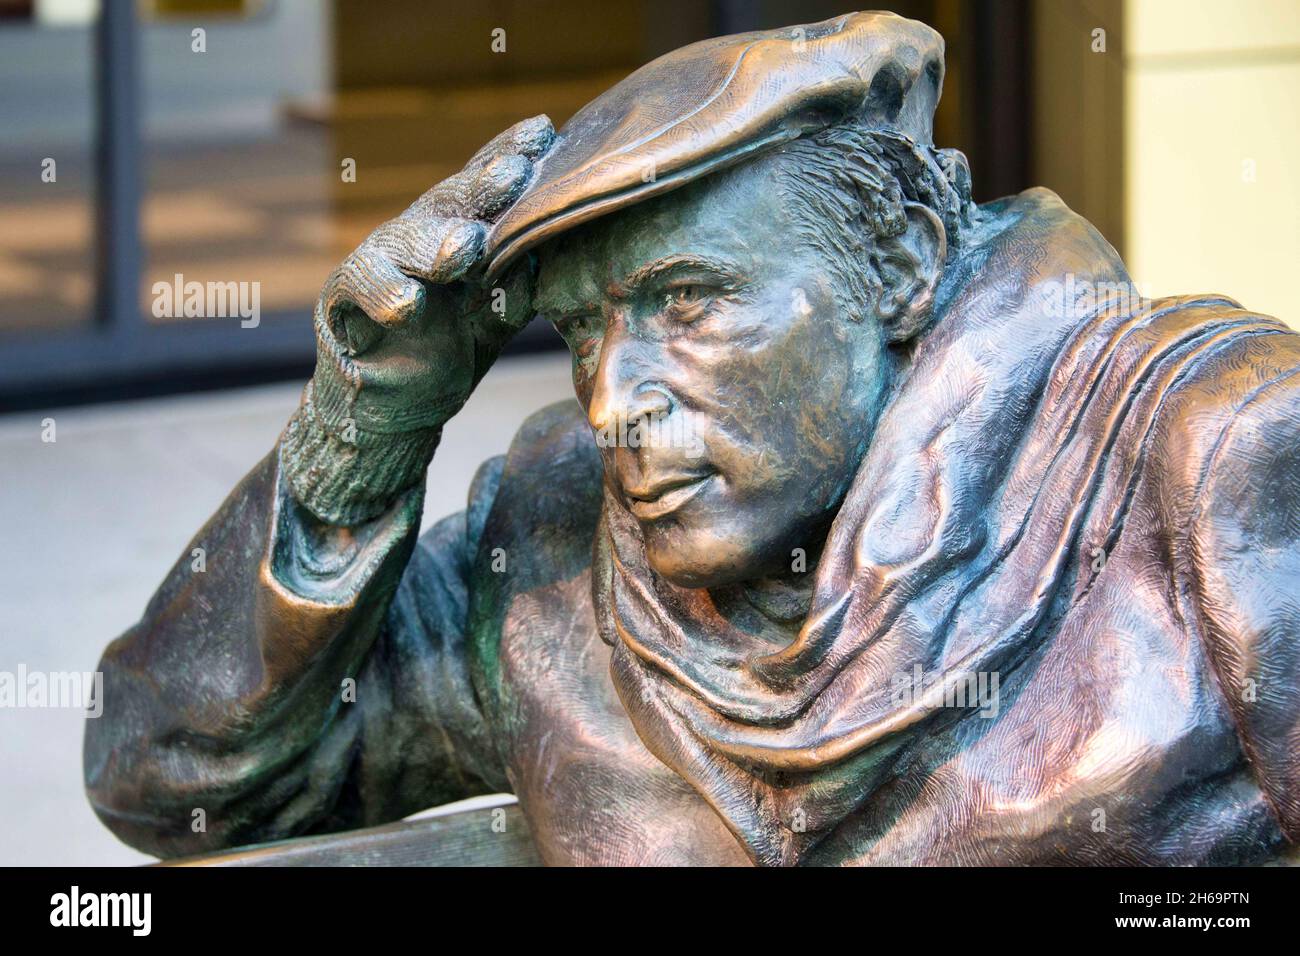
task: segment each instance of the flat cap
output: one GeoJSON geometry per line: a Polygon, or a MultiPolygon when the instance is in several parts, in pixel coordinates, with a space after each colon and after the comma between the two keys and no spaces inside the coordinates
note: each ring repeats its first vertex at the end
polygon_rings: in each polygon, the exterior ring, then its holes
{"type": "Polygon", "coordinates": [[[578,111],[558,133],[556,143],[536,168],[532,182],[490,231],[487,241],[488,275],[496,275],[519,253],[574,226],[677,187],[785,141],[848,120],[900,132],[920,143],[931,144],[933,113],[941,92],[944,44],[941,35],[923,24],[883,12],[848,14],[816,24],[716,38],[685,46],[645,65],[578,111]]]}

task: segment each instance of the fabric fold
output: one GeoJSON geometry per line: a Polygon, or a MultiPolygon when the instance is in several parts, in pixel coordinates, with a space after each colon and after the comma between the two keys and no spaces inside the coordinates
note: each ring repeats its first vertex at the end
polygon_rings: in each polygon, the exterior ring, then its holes
{"type": "Polygon", "coordinates": [[[792,863],[888,777],[894,757],[933,720],[961,719],[963,711],[935,704],[953,698],[971,674],[1010,672],[1040,643],[1087,590],[1094,553],[1106,553],[1123,532],[1124,511],[1162,400],[1197,361],[1240,336],[1279,329],[1224,298],[1190,296],[1135,303],[1121,262],[1105,241],[1047,191],[1035,190],[987,209],[975,271],[949,278],[953,288],[895,388],[827,540],[816,574],[811,611],[794,639],[775,622],[759,630],[737,627],[723,594],[678,588],[658,578],[648,565],[637,522],[607,492],[596,548],[594,591],[601,636],[613,646],[612,677],[646,746],[699,789],[759,863],[792,863]],[[1052,310],[1052,293],[1073,283],[1109,290],[1082,309],[1076,300],[1052,310]],[[898,681],[919,667],[935,677],[926,691],[899,701],[898,681]]]}

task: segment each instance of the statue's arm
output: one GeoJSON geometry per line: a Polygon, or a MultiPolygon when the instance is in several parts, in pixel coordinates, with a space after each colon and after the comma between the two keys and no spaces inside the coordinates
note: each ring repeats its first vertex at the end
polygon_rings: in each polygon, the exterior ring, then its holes
{"type": "Polygon", "coordinates": [[[1195,504],[1190,557],[1198,592],[1199,622],[1220,689],[1231,712],[1245,755],[1284,833],[1294,843],[1300,843],[1300,463],[1300,336],[1286,335],[1267,343],[1276,353],[1269,364],[1280,371],[1250,390],[1212,447],[1203,489],[1195,504]]]}
{"type": "Polygon", "coordinates": [[[505,786],[469,687],[462,642],[466,623],[465,576],[491,478],[477,481],[468,517],[445,521],[417,548],[424,475],[446,422],[458,411],[511,337],[531,318],[531,264],[525,260],[489,288],[481,261],[490,224],[519,196],[555,135],[546,116],[517,123],[484,146],[461,171],[429,190],[396,218],[379,226],[327,279],[315,311],[317,368],[277,449],[238,486],[166,578],[138,625],[109,647],[103,659],[104,714],[88,723],[84,754],[87,788],[99,816],[126,842],[163,856],[394,819],[432,804],[505,786]]]}
{"type": "Polygon", "coordinates": [[[417,542],[423,490],[417,486],[399,495],[382,514],[348,529],[324,524],[289,493],[278,454],[271,454],[245,478],[187,548],[146,609],[141,621],[107,649],[100,666],[104,676],[104,714],[87,722],[85,770],[88,793],[98,816],[124,841],[154,855],[170,856],[393,820],[425,807],[507,787],[470,686],[464,647],[467,567],[500,471],[499,460],[485,464],[473,486],[469,511],[443,520],[417,542]]]}

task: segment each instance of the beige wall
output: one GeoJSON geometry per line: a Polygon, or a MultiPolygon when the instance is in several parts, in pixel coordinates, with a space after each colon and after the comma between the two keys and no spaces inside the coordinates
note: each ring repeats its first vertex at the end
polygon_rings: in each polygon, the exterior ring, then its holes
{"type": "Polygon", "coordinates": [[[1230,295],[1248,308],[1271,313],[1300,328],[1300,296],[1296,295],[1300,256],[1300,0],[1128,0],[1123,4],[1124,108],[1124,249],[1131,272],[1142,291],[1155,295],[1212,291],[1230,295]]]}

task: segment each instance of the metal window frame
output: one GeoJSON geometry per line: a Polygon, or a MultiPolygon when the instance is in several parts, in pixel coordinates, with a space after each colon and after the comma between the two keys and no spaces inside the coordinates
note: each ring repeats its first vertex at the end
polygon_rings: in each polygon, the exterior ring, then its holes
{"type": "MultiPolygon", "coordinates": [[[[316,361],[310,307],[265,313],[256,328],[242,328],[238,320],[170,319],[164,323],[150,322],[140,306],[139,292],[144,256],[140,222],[144,149],[141,130],[140,41],[135,4],[130,2],[102,3],[95,29],[94,276],[94,312],[90,323],[58,331],[17,331],[0,337],[0,410],[11,411],[44,406],[124,399],[294,378],[307,379],[316,361]]],[[[511,343],[508,354],[553,348],[560,341],[553,331],[534,323],[511,343]]]]}
{"type": "Polygon", "coordinates": [[[138,22],[134,3],[104,3],[95,24],[94,281],[94,313],[89,324],[55,332],[15,332],[0,338],[0,408],[10,409],[128,397],[272,378],[310,371],[314,355],[309,309],[265,315],[256,330],[210,320],[170,320],[164,324],[150,323],[140,307],[139,290],[143,259],[140,213],[142,198],[142,140],[138,22]]]}

